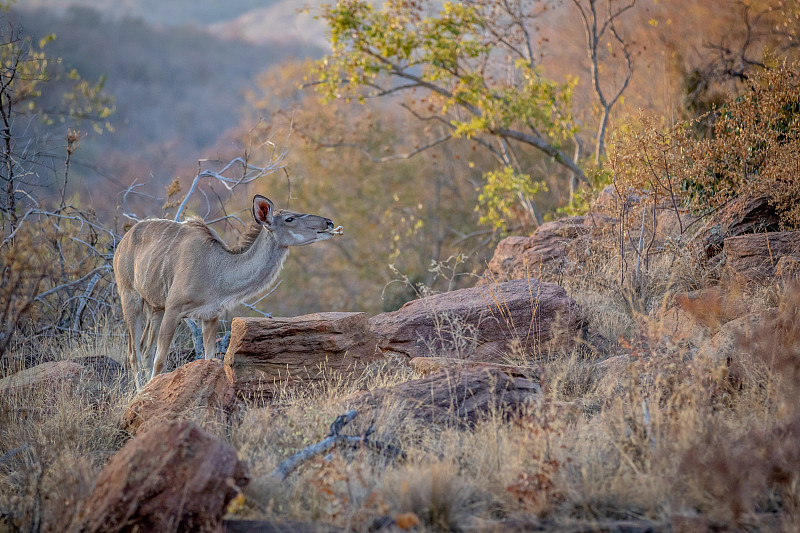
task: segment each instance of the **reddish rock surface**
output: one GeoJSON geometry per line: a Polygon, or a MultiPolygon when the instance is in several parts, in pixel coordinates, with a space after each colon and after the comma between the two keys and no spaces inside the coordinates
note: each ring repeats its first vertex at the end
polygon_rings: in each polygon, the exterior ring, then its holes
{"type": "Polygon", "coordinates": [[[240,403],[218,360],[200,360],[188,364],[168,373],[161,374],[149,382],[135,398],[123,417],[123,428],[133,435],[142,434],[161,422],[179,419],[190,419],[212,428],[227,428],[239,410],[240,403]]]}
{"type": "Polygon", "coordinates": [[[579,305],[566,295],[564,288],[552,283],[543,283],[531,277],[497,284],[491,284],[434,295],[409,302],[397,311],[374,316],[369,322],[378,339],[378,348],[385,352],[393,352],[410,357],[441,356],[492,362],[510,350],[522,350],[527,353],[545,351],[571,343],[574,338],[582,333],[584,318],[579,305]]]}
{"type": "Polygon", "coordinates": [[[775,231],[779,230],[779,218],[774,208],[769,203],[767,197],[740,196],[730,201],[722,208],[711,216],[695,233],[695,241],[699,243],[705,253],[706,257],[710,258],[721,252],[724,246],[724,242],[727,238],[747,234],[775,231]]]}
{"type": "Polygon", "coordinates": [[[385,406],[392,408],[399,402],[401,411],[401,419],[414,418],[424,423],[439,424],[471,425],[483,416],[493,414],[512,415],[518,413],[525,403],[535,401],[541,392],[540,386],[534,381],[524,378],[515,378],[495,368],[474,368],[439,372],[423,379],[413,380],[393,386],[377,389],[360,395],[350,401],[350,407],[360,412],[371,409],[381,410],[385,406]]]}
{"type": "Polygon", "coordinates": [[[381,355],[376,353],[376,342],[365,313],[340,313],[330,312],[285,318],[235,318],[232,323],[230,343],[224,360],[225,370],[229,379],[240,396],[251,398],[269,398],[281,387],[322,379],[325,374],[334,371],[348,373],[356,372],[381,355]]]}
{"type": "Polygon", "coordinates": [[[736,279],[745,282],[765,280],[776,275],[776,267],[780,257],[787,256],[800,258],[800,231],[784,231],[741,235],[727,238],[724,242],[725,258],[725,272],[736,279]]]}
{"type": "Polygon", "coordinates": [[[226,443],[208,434],[191,422],[184,420],[157,424],[142,436],[132,439],[111,458],[98,477],[94,491],[80,505],[69,530],[77,532],[190,531],[197,532],[216,532],[221,530],[222,519],[228,503],[249,481],[245,464],[238,460],[236,450],[226,443]]]}
{"type": "Polygon", "coordinates": [[[508,237],[499,243],[484,275],[484,282],[499,282],[537,276],[542,269],[559,268],[569,256],[572,248],[581,248],[580,244],[587,244],[592,238],[593,234],[605,230],[614,219],[601,214],[562,218],[542,225],[529,237],[519,236],[508,237]]]}

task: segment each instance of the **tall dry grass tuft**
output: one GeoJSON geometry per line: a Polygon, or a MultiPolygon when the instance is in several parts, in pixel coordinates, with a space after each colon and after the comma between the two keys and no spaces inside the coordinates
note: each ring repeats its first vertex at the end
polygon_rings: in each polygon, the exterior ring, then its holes
{"type": "MultiPolygon", "coordinates": [[[[97,374],[87,366],[84,370],[60,379],[56,377],[36,387],[22,385],[0,390],[0,522],[11,531],[56,531],[68,523],[80,500],[89,493],[100,470],[110,456],[120,448],[128,437],[120,428],[119,422],[133,395],[126,380],[106,380],[101,383],[97,374]]],[[[55,345],[51,339],[39,346],[44,358],[64,361],[99,355],[102,350],[112,354],[123,354],[123,338],[99,334],[55,345]],[[65,358],[57,357],[56,350],[65,358]]]]}
{"type": "MultiPolygon", "coordinates": [[[[0,511],[2,518],[9,531],[58,531],[68,523],[81,499],[89,493],[100,470],[110,456],[120,448],[128,437],[120,428],[119,422],[131,398],[130,388],[122,381],[98,384],[96,375],[88,370],[84,373],[61,381],[54,380],[41,387],[22,386],[0,391],[0,511]]],[[[97,352],[81,352],[79,346],[72,346],[73,352],[94,356],[97,352]]]]}
{"type": "Polygon", "coordinates": [[[776,513],[784,530],[796,529],[800,523],[800,411],[797,402],[800,394],[800,284],[788,286],[780,301],[776,318],[763,323],[751,337],[741,340],[741,348],[747,356],[735,366],[738,387],[734,394],[748,394],[752,397],[746,406],[753,413],[745,418],[749,424],[736,433],[707,432],[696,451],[684,453],[681,463],[681,471],[688,479],[687,486],[697,494],[702,510],[713,520],[742,527],[761,523],[760,514],[776,513]],[[743,371],[742,366],[766,364],[765,380],[742,382],[741,376],[754,374],[743,371]]]}

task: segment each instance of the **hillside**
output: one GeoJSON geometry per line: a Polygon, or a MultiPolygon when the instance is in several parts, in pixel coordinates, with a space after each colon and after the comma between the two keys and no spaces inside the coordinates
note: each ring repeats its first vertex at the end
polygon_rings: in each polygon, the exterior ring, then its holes
{"type": "MultiPolygon", "coordinates": [[[[191,21],[182,25],[168,26],[163,21],[173,21],[166,12],[158,25],[152,17],[138,18],[139,11],[132,11],[130,16],[112,16],[106,11],[83,7],[64,9],[36,9],[26,4],[7,15],[36,41],[49,34],[56,34],[57,38],[46,46],[47,55],[62,58],[56,69],[62,78],[61,85],[66,86],[65,74],[75,68],[85,79],[95,82],[102,76],[106,77],[105,92],[114,98],[116,111],[109,120],[115,131],[101,135],[91,134],[83,140],[74,160],[79,185],[70,192],[80,194],[102,191],[115,195],[134,180],[155,182],[159,191],[183,169],[196,167],[197,159],[216,156],[220,151],[215,147],[226,138],[226,133],[242,123],[243,92],[253,87],[258,74],[290,57],[318,56],[322,49],[294,38],[258,44],[217,36],[191,21]]],[[[42,136],[63,137],[63,127],[57,123],[48,127],[42,126],[42,136]]],[[[44,108],[58,108],[58,90],[45,94],[44,108]]],[[[213,11],[215,21],[221,13],[213,11]]],[[[88,124],[81,128],[91,132],[88,124]]]]}

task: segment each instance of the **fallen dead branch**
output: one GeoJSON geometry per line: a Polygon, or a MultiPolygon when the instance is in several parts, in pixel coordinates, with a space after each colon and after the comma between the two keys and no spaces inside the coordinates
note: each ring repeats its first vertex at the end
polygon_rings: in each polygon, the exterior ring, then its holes
{"type": "Polygon", "coordinates": [[[398,459],[405,460],[406,454],[396,446],[372,440],[369,438],[374,429],[373,425],[361,436],[339,435],[345,426],[357,417],[357,411],[351,410],[346,413],[337,417],[331,425],[328,436],[318,443],[307,447],[285,460],[269,475],[279,481],[283,481],[290,474],[303,463],[320,454],[329,452],[338,446],[342,446],[357,449],[364,447],[386,456],[391,459],[398,459]]]}

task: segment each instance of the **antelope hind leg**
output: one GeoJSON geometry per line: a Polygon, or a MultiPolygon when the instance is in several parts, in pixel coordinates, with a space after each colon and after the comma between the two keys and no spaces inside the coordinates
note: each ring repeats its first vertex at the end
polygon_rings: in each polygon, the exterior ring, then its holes
{"type": "Polygon", "coordinates": [[[152,372],[150,378],[151,380],[162,371],[174,336],[175,330],[181,319],[180,315],[174,311],[166,310],[161,314],[161,326],[159,330],[156,354],[153,363],[152,372]]]}
{"type": "Polygon", "coordinates": [[[146,377],[151,375],[154,362],[154,352],[156,348],[157,338],[160,331],[162,320],[163,322],[164,311],[155,309],[150,306],[146,332],[148,334],[142,338],[143,347],[142,348],[143,366],[146,377]]]}
{"type": "Polygon", "coordinates": [[[120,291],[120,296],[124,318],[129,334],[127,365],[133,374],[135,384],[138,391],[141,387],[141,383],[139,373],[142,367],[141,349],[143,314],[143,303],[141,297],[136,293],[132,291],[120,291]]]}

